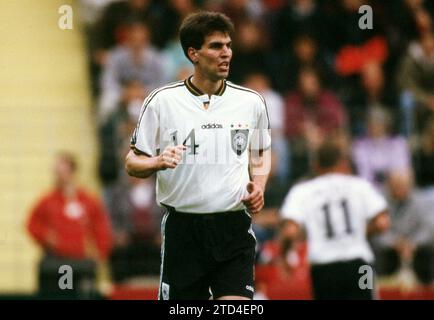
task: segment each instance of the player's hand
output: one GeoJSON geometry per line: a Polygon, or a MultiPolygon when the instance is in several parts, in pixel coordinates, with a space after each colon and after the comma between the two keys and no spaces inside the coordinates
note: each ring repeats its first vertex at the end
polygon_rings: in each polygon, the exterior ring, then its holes
{"type": "Polygon", "coordinates": [[[164,170],[168,168],[172,169],[176,168],[176,167],[181,160],[182,158],[182,152],[186,150],[186,147],[183,145],[180,145],[176,146],[168,146],[164,149],[163,153],[161,153],[158,159],[159,163],[159,168],[160,170],[164,170]]]}
{"type": "Polygon", "coordinates": [[[247,208],[250,213],[255,214],[260,212],[264,205],[264,192],[263,190],[257,183],[253,182],[248,182],[247,187],[248,195],[242,199],[242,201],[247,208]]]}

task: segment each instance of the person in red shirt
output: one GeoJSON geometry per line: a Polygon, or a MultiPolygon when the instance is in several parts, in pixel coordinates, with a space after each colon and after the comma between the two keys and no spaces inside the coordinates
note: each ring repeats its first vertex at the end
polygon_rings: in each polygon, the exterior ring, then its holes
{"type": "Polygon", "coordinates": [[[309,140],[310,135],[312,135],[310,131],[315,128],[319,135],[325,138],[344,128],[346,124],[346,115],[345,108],[336,95],[329,91],[322,88],[318,73],[314,68],[306,67],[299,72],[298,79],[298,89],[288,93],[285,100],[286,106],[286,134],[289,139],[302,138],[309,140]]]}
{"type": "Polygon", "coordinates": [[[75,178],[77,164],[74,156],[68,153],[62,153],[57,156],[54,168],[55,185],[53,189],[39,200],[31,212],[27,226],[29,232],[33,239],[42,247],[44,254],[39,267],[39,277],[40,295],[60,293],[58,282],[60,265],[70,265],[74,273],[74,283],[80,279],[79,275],[85,275],[84,278],[95,279],[96,262],[105,260],[109,256],[112,246],[112,232],[108,214],[99,200],[77,185],[75,178]]]}
{"type": "Polygon", "coordinates": [[[301,69],[298,75],[298,88],[288,93],[285,98],[285,133],[286,137],[290,143],[291,163],[291,180],[295,181],[309,172],[309,164],[312,160],[312,155],[326,138],[341,139],[345,144],[345,135],[347,120],[347,114],[344,106],[336,95],[322,86],[319,75],[316,69],[310,67],[306,67],[301,69]]]}

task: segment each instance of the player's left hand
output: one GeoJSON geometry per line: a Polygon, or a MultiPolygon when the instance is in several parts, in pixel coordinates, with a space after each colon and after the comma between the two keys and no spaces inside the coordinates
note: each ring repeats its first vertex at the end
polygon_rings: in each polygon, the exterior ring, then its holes
{"type": "Polygon", "coordinates": [[[250,213],[252,214],[256,214],[260,212],[264,205],[264,192],[262,188],[256,183],[251,181],[247,185],[247,190],[249,194],[241,200],[247,208],[250,213]]]}

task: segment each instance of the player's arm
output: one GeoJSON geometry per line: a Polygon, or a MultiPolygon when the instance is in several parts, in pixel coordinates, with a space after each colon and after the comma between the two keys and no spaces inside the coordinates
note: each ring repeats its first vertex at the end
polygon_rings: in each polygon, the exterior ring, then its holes
{"type": "Polygon", "coordinates": [[[242,199],[243,202],[251,213],[255,214],[260,212],[264,205],[264,191],[268,179],[271,166],[271,137],[270,126],[266,107],[265,100],[262,98],[257,100],[256,108],[257,114],[257,124],[251,136],[249,158],[249,169],[250,181],[247,186],[248,195],[242,199]]]}
{"type": "Polygon", "coordinates": [[[249,172],[251,181],[248,183],[247,187],[248,195],[242,200],[243,202],[251,213],[255,214],[260,212],[264,205],[264,192],[265,188],[269,175],[271,160],[271,149],[250,152],[249,161],[249,172]]]}
{"type": "Polygon", "coordinates": [[[263,191],[265,188],[269,175],[271,163],[271,148],[265,150],[261,150],[257,152],[251,152],[249,160],[249,172],[251,179],[251,181],[260,186],[263,191]]]}
{"type": "Polygon", "coordinates": [[[389,215],[388,210],[383,210],[376,215],[371,219],[369,221],[367,227],[367,232],[368,236],[374,235],[375,234],[382,233],[388,230],[390,226],[390,219],[389,215]]]}
{"type": "Polygon", "coordinates": [[[128,174],[135,177],[140,178],[146,178],[150,176],[159,170],[174,169],[178,164],[181,160],[182,153],[187,147],[180,145],[178,146],[170,146],[166,147],[160,155],[152,157],[145,154],[135,149],[130,150],[126,157],[125,163],[125,167],[128,174]]]}

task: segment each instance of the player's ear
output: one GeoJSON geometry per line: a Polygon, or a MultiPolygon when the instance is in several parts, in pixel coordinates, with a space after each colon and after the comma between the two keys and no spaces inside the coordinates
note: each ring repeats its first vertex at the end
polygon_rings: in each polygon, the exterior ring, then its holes
{"type": "Polygon", "coordinates": [[[189,49],[188,47],[188,52],[187,52],[190,59],[193,63],[196,63],[198,59],[197,58],[197,50],[191,47],[189,49]]]}

